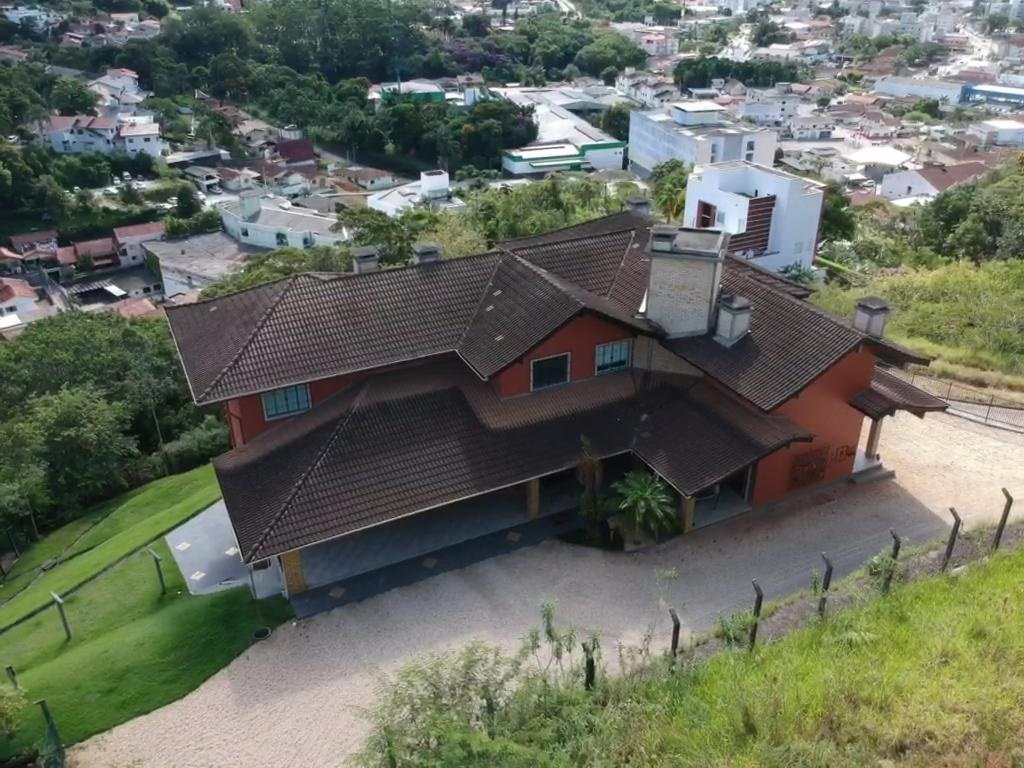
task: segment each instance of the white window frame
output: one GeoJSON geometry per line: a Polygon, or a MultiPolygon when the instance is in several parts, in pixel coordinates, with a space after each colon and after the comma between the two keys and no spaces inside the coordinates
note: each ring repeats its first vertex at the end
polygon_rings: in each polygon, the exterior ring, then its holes
{"type": "Polygon", "coordinates": [[[604,375],[621,371],[631,367],[633,348],[633,338],[625,338],[599,344],[595,345],[594,362],[594,371],[595,375],[604,375]],[[626,359],[625,364],[621,367],[609,369],[603,371],[599,370],[599,350],[603,347],[620,344],[625,343],[627,347],[626,359]]]}
{"type": "Polygon", "coordinates": [[[572,381],[572,356],[571,352],[564,352],[538,358],[535,358],[530,361],[530,392],[543,391],[566,385],[572,381]],[[567,358],[566,373],[566,378],[564,382],[549,385],[538,388],[534,386],[534,363],[561,357],[567,358]]]}
{"type": "Polygon", "coordinates": [[[268,422],[298,415],[309,411],[312,407],[312,398],[309,383],[290,385],[285,387],[281,387],[261,393],[261,405],[264,421],[268,422]],[[304,389],[306,393],[306,397],[307,407],[303,409],[274,415],[268,415],[265,397],[279,391],[288,389],[304,389]]]}

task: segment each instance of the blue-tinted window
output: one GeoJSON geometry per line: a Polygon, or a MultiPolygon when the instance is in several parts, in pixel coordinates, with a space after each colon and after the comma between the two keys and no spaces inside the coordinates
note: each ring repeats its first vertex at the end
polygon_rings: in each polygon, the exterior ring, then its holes
{"type": "Polygon", "coordinates": [[[311,406],[309,386],[305,384],[282,388],[261,394],[265,419],[270,420],[290,416],[308,410],[311,406]]]}
{"type": "Polygon", "coordinates": [[[596,364],[596,373],[600,374],[620,370],[628,367],[630,363],[631,339],[597,345],[595,352],[596,364]]]}
{"type": "Polygon", "coordinates": [[[561,355],[535,360],[531,364],[531,389],[536,390],[568,383],[569,377],[569,353],[561,355]]]}

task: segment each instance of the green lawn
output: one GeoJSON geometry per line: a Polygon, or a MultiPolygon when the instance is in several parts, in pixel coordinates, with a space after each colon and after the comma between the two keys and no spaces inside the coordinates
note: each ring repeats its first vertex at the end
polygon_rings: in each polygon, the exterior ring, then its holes
{"type": "MultiPolygon", "coordinates": [[[[65,604],[75,638],[67,643],[56,612],[51,609],[0,635],[0,666],[14,664],[29,701],[45,697],[57,721],[64,742],[70,744],[180,698],[224,666],[251,644],[251,631],[259,625],[277,626],[292,615],[283,597],[254,603],[246,589],[236,589],[207,596],[190,596],[164,540],[153,547],[163,557],[168,593],[161,597],[152,559],[145,550],[137,553],[69,597],[65,604]]],[[[42,720],[36,707],[28,706],[22,714],[17,735],[12,743],[0,744],[0,755],[14,753],[35,744],[42,736],[42,720]]]]}
{"type": "MultiPolygon", "coordinates": [[[[563,688],[519,680],[503,686],[485,673],[463,687],[460,682],[470,675],[469,653],[448,663],[425,662],[417,676],[401,678],[382,706],[395,708],[385,717],[387,750],[376,737],[377,750],[359,765],[448,766],[587,768],[810,768],[1018,766],[1024,755],[1024,551],[1000,554],[958,576],[938,576],[898,587],[886,598],[865,585],[866,602],[751,651],[733,650],[673,672],[661,661],[643,674],[604,680],[591,695],[578,684],[563,688]],[[482,716],[484,699],[499,702],[492,718],[482,716]],[[467,691],[480,691],[474,708],[461,705],[467,691]],[[467,728],[467,716],[487,727],[467,728]],[[435,690],[427,680],[449,682],[435,690]]],[[[610,671],[617,671],[614,648],[604,652],[610,671]]]]}
{"type": "Polygon", "coordinates": [[[98,507],[84,517],[50,534],[26,553],[12,571],[12,576],[0,589],[0,600],[8,600],[0,606],[0,627],[6,627],[52,600],[50,593],[64,594],[117,561],[164,534],[219,499],[220,493],[211,465],[207,465],[185,473],[160,479],[98,507]],[[26,581],[40,564],[52,558],[64,558],[74,555],[47,572],[28,587],[26,581]],[[82,539],[72,544],[80,534],[82,539]]]}

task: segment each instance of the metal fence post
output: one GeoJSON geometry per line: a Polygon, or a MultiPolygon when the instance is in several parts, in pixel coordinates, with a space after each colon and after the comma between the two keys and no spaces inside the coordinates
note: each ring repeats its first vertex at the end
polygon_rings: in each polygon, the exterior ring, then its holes
{"type": "Polygon", "coordinates": [[[64,605],[64,601],[60,596],[53,592],[50,593],[56,606],[68,641],[72,640],[72,634],[66,614],[64,605]]]}
{"type": "Polygon", "coordinates": [[[992,551],[998,551],[1004,531],[1014,500],[1006,488],[1001,488],[1002,492],[1005,498],[1005,502],[999,523],[997,527],[992,546],[992,551]]]}
{"type": "Polygon", "coordinates": [[[955,508],[951,507],[949,510],[954,519],[954,523],[949,536],[941,567],[941,571],[945,571],[950,561],[962,523],[961,519],[955,508]]]}
{"type": "Polygon", "coordinates": [[[147,547],[148,553],[152,556],[160,586],[161,594],[166,594],[166,586],[164,576],[162,572],[162,557],[154,551],[151,547],[147,547]]]}
{"type": "Polygon", "coordinates": [[[669,612],[673,627],[672,629],[671,642],[671,654],[672,658],[677,657],[680,632],[680,620],[677,613],[674,608],[670,608],[669,612]]]}
{"type": "Polygon", "coordinates": [[[750,631],[749,644],[751,650],[755,647],[758,630],[759,618],[762,610],[763,602],[763,592],[756,579],[752,579],[752,584],[755,591],[755,601],[753,611],[753,619],[750,631]]]}
{"type": "Polygon", "coordinates": [[[985,417],[984,421],[987,424],[990,418],[991,412],[994,402],[994,395],[990,395],[985,417]]]}
{"type": "Polygon", "coordinates": [[[833,572],[833,564],[824,552],[821,555],[825,565],[825,569],[821,587],[821,592],[818,604],[818,613],[820,617],[824,617],[827,599],[833,572]]]}
{"type": "Polygon", "coordinates": [[[46,727],[46,733],[41,751],[41,755],[43,768],[62,768],[65,764],[65,751],[54,719],[44,698],[33,702],[41,708],[46,727]]]}
{"type": "Polygon", "coordinates": [[[900,551],[902,542],[898,534],[891,528],[890,533],[893,539],[893,544],[891,554],[892,566],[885,575],[883,586],[883,592],[888,592],[890,588],[891,582],[896,569],[896,565],[900,551]]]}
{"type": "Polygon", "coordinates": [[[18,683],[16,671],[13,665],[7,665],[5,668],[5,673],[8,678],[10,682],[16,689],[20,689],[19,683],[18,683]]]}

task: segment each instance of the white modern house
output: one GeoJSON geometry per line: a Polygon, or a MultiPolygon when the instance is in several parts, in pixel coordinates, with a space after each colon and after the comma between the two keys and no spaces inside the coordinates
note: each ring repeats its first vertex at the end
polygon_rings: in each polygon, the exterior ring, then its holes
{"type": "Polygon", "coordinates": [[[786,125],[792,117],[797,116],[801,100],[800,96],[792,92],[789,83],[778,83],[772,88],[748,88],[745,100],[737,104],[735,115],[741,119],[749,120],[759,125],[780,126],[786,125]]]}
{"type": "Polygon", "coordinates": [[[133,118],[124,122],[112,117],[85,115],[62,116],[58,115],[49,118],[40,128],[40,135],[56,153],[67,154],[97,153],[106,154],[121,152],[132,155],[142,152],[157,158],[166,153],[167,145],[160,135],[160,126],[150,118],[133,118]]]}
{"type": "Polygon", "coordinates": [[[911,199],[922,202],[929,201],[942,192],[962,184],[968,184],[978,180],[992,171],[981,162],[968,162],[949,166],[933,165],[920,168],[897,171],[883,176],[877,192],[888,200],[906,200],[911,199]]]}
{"type": "Polygon", "coordinates": [[[347,241],[349,236],[344,228],[334,229],[338,223],[336,217],[323,215],[309,209],[293,206],[291,202],[284,198],[263,194],[261,190],[245,190],[236,199],[217,204],[224,230],[233,238],[241,243],[258,247],[274,249],[284,247],[308,248],[317,245],[335,245],[347,241]]]}
{"type": "Polygon", "coordinates": [[[419,180],[373,193],[367,197],[367,206],[394,218],[407,210],[418,208],[437,210],[459,211],[465,208],[465,203],[454,194],[450,186],[449,173],[440,169],[422,172],[419,180]]]}
{"type": "Polygon", "coordinates": [[[134,114],[139,104],[143,102],[148,94],[139,87],[139,75],[134,71],[124,68],[111,68],[106,70],[104,75],[90,82],[88,88],[99,96],[98,108],[103,114],[111,116],[134,114]]]}
{"type": "Polygon", "coordinates": [[[648,111],[632,111],[630,117],[629,150],[630,168],[641,175],[648,175],[658,164],[674,159],[693,165],[739,160],[770,166],[774,161],[777,139],[775,131],[738,122],[729,118],[722,106],[712,101],[676,101],[664,109],[648,111]]]}
{"type": "Polygon", "coordinates": [[[697,165],[688,180],[683,226],[721,230],[730,234],[729,251],[768,269],[780,270],[795,263],[807,268],[811,266],[816,248],[824,194],[824,184],[769,167],[740,160],[707,165],[697,165]]]}

